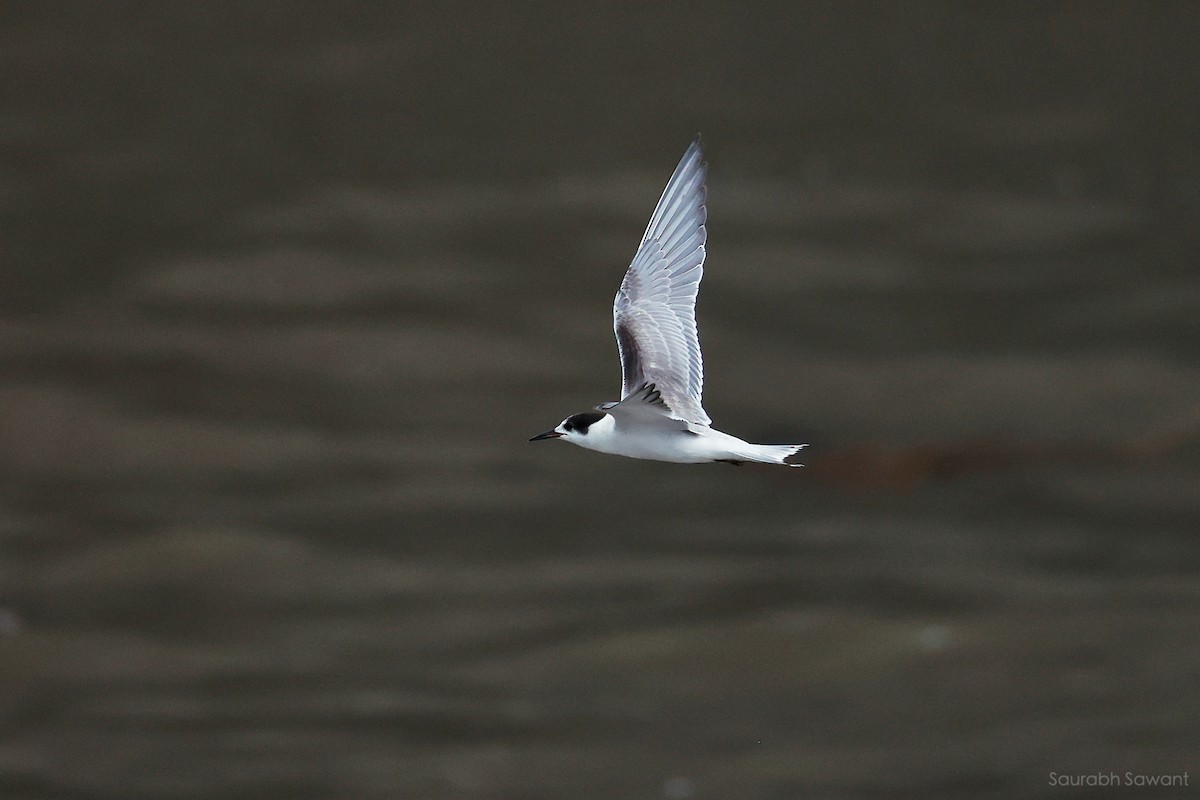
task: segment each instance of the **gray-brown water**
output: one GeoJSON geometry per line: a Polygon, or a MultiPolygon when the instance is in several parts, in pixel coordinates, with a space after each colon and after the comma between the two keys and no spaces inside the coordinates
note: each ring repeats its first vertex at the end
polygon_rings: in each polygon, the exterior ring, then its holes
{"type": "Polygon", "coordinates": [[[1061,4],[990,9],[954,4],[460,6],[152,3],[14,5],[0,27],[3,258],[0,304],[0,798],[756,798],[1189,797],[1200,778],[1200,272],[1200,14],[1193,3],[1061,4]],[[811,441],[806,470],[676,466],[609,458],[527,437],[614,395],[620,385],[609,302],[665,179],[695,131],[704,131],[710,162],[710,255],[698,313],[708,372],[705,404],[719,427],[756,441],[811,441]],[[1190,787],[1064,788],[1053,776],[1115,774],[1190,776],[1190,787]]]}

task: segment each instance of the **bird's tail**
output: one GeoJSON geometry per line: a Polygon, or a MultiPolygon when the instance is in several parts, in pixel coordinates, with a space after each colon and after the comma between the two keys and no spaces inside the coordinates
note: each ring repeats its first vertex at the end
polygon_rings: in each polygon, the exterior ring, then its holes
{"type": "Polygon", "coordinates": [[[808,444],[790,445],[775,445],[745,444],[745,450],[736,453],[738,458],[754,462],[776,464],[794,467],[799,467],[804,465],[792,462],[788,460],[808,444]]]}

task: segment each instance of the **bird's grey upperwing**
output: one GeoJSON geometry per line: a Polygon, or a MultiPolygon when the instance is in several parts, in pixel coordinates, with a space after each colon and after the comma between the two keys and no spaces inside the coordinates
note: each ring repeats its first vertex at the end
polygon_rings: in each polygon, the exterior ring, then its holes
{"type": "Polygon", "coordinates": [[[604,404],[596,408],[614,417],[618,429],[629,431],[635,429],[649,430],[658,433],[674,430],[682,432],[700,433],[708,429],[708,425],[686,420],[669,409],[656,386],[648,382],[618,402],[604,404]]]}
{"type": "Polygon", "coordinates": [[[621,357],[623,377],[622,402],[633,399],[644,386],[652,383],[661,397],[661,411],[668,417],[705,426],[712,422],[702,407],[703,369],[695,317],[695,303],[703,271],[706,237],[705,174],[700,139],[698,135],[681,159],[658,202],[639,247],[625,275],[614,302],[614,328],[621,357]]]}

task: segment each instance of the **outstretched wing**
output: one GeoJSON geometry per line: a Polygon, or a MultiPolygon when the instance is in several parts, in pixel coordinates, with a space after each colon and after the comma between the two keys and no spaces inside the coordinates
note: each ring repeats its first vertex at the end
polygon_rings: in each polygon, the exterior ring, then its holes
{"type": "Polygon", "coordinates": [[[672,418],[707,426],[711,421],[702,407],[703,368],[695,318],[695,304],[705,259],[706,227],[705,184],[706,168],[698,135],[679,162],[655,209],[638,250],[629,267],[614,301],[614,328],[621,357],[623,374],[622,403],[650,383],[661,397],[663,413],[672,418]]]}

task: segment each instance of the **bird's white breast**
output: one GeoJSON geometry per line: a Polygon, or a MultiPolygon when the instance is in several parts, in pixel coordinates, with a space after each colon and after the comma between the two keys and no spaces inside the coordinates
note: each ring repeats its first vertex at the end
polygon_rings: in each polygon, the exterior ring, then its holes
{"type": "Polygon", "coordinates": [[[639,426],[631,430],[618,428],[613,415],[608,415],[590,426],[586,435],[570,438],[571,443],[591,450],[634,458],[683,463],[703,463],[730,456],[725,439],[741,442],[718,431],[708,430],[700,434],[695,434],[670,426],[639,426]]]}

